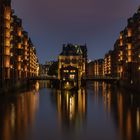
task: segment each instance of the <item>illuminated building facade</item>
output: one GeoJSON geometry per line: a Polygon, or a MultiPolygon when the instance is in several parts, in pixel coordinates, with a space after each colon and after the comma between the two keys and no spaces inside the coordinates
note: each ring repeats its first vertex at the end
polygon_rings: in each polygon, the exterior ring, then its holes
{"type": "Polygon", "coordinates": [[[3,83],[3,80],[7,81],[10,77],[10,39],[11,35],[10,37],[11,23],[10,25],[12,11],[11,6],[11,1],[9,0],[0,0],[0,72],[1,70],[0,75],[0,85],[2,88],[3,83]]]}
{"type": "Polygon", "coordinates": [[[71,83],[74,82],[73,84],[76,85],[77,85],[77,80],[80,86],[81,82],[81,78],[87,74],[87,49],[86,45],[84,46],[79,45],[67,44],[68,45],[63,45],[63,49],[61,54],[59,55],[58,60],[58,79],[64,83],[68,86],[70,83],[71,80],[71,83]]]}
{"type": "Polygon", "coordinates": [[[38,59],[36,54],[36,50],[32,43],[30,39],[29,40],[29,75],[30,73],[29,77],[34,77],[39,75],[39,66],[38,59]]]}
{"type": "Polygon", "coordinates": [[[22,20],[15,15],[13,10],[11,8],[11,0],[0,0],[0,48],[0,88],[9,87],[13,84],[15,85],[17,82],[25,80],[31,76],[37,76],[38,74],[39,67],[38,62],[38,58],[37,58],[35,49],[33,45],[30,45],[30,40],[28,36],[28,34],[24,29],[22,25],[22,20]]]}
{"type": "Polygon", "coordinates": [[[94,76],[103,76],[104,74],[104,60],[102,59],[97,59],[99,60],[95,60],[94,63],[94,76]]]}
{"type": "Polygon", "coordinates": [[[88,63],[88,69],[87,67],[88,71],[87,75],[89,76],[93,76],[94,74],[94,61],[92,61],[88,63]]]}
{"type": "Polygon", "coordinates": [[[127,43],[129,43],[127,47],[128,47],[128,52],[129,50],[128,55],[132,56],[131,57],[131,64],[128,68],[128,72],[127,73],[129,76],[128,82],[132,83],[130,84],[137,86],[135,87],[140,89],[139,87],[140,83],[140,6],[137,11],[133,16],[134,17],[129,18],[128,21],[128,26],[127,24],[128,31],[127,35],[128,35],[130,41],[127,43]]]}
{"type": "Polygon", "coordinates": [[[114,67],[115,69],[114,60],[114,51],[111,51],[111,50],[105,55],[104,62],[104,76],[109,76],[113,77],[114,75],[114,67]]]}
{"type": "Polygon", "coordinates": [[[140,7],[135,14],[130,18],[128,20],[127,25],[124,30],[120,32],[120,36],[117,40],[114,45],[114,49],[115,59],[114,63],[116,67],[115,68],[115,75],[121,78],[125,83],[130,84],[130,85],[136,87],[134,88],[139,88],[140,80],[140,21],[140,7]]]}
{"type": "Polygon", "coordinates": [[[88,62],[88,76],[104,76],[104,59],[98,59],[93,61],[92,60],[89,64],[88,62]]]}
{"type": "Polygon", "coordinates": [[[114,63],[115,68],[114,71],[114,76],[116,77],[120,77],[122,80],[124,73],[123,74],[124,71],[124,66],[123,68],[124,60],[124,55],[123,50],[122,43],[121,39],[122,41],[122,33],[120,33],[120,38],[117,40],[116,41],[114,45],[114,56],[116,61],[114,63]]]}
{"type": "Polygon", "coordinates": [[[136,89],[138,89],[140,90],[139,86],[140,84],[140,21],[140,8],[138,8],[137,12],[130,18],[129,18],[127,22],[127,26],[121,31],[119,36],[114,45],[114,47],[113,51],[109,51],[105,56],[104,61],[104,75],[106,76],[119,77],[124,84],[129,86],[130,85],[136,89]]]}

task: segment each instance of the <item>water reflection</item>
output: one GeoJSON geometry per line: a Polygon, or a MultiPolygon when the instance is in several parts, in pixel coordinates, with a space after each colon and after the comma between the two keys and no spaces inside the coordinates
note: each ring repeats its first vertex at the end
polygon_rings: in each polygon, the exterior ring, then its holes
{"type": "Polygon", "coordinates": [[[65,91],[57,90],[56,94],[57,102],[57,108],[58,114],[59,124],[63,126],[67,126],[64,128],[70,128],[68,129],[74,128],[72,129],[82,128],[84,123],[85,123],[86,114],[87,106],[86,90],[84,89],[80,89],[77,91],[65,91]]]}
{"type": "Polygon", "coordinates": [[[129,140],[139,140],[140,138],[140,95],[137,93],[132,93],[131,91],[123,90],[125,89],[120,89],[116,87],[106,83],[102,82],[91,82],[93,83],[89,83],[89,92],[93,91],[91,95],[90,93],[90,98],[94,99],[91,101],[96,102],[97,108],[97,112],[103,108],[105,113],[106,121],[111,121],[113,118],[114,125],[116,126],[116,130],[117,136],[120,136],[116,139],[129,140]]]}
{"type": "Polygon", "coordinates": [[[15,95],[15,94],[11,97],[3,99],[2,97],[0,100],[0,139],[5,140],[39,140],[43,135],[43,140],[50,139],[60,139],[62,140],[67,138],[79,140],[93,139],[100,140],[106,139],[111,140],[140,140],[140,95],[121,89],[109,84],[102,82],[88,82],[86,88],[82,88],[77,91],[63,91],[54,89],[50,89],[51,85],[49,81],[37,81],[32,90],[15,95]]]}
{"type": "Polygon", "coordinates": [[[0,112],[1,112],[0,117],[0,134],[1,140],[9,140],[14,139],[12,140],[18,139],[23,140],[21,139],[26,139],[26,134],[29,127],[33,127],[33,125],[35,121],[35,115],[38,108],[39,102],[39,96],[35,90],[31,91],[30,91],[17,96],[15,96],[9,99],[10,98],[2,100],[1,99],[1,103],[0,112]]]}

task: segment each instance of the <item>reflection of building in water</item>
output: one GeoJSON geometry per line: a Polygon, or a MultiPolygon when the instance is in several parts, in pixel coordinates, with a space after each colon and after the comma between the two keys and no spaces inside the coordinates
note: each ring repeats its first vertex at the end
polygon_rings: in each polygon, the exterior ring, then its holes
{"type": "Polygon", "coordinates": [[[34,123],[34,121],[37,109],[38,109],[39,102],[39,98],[38,94],[34,94],[33,92],[30,92],[23,94],[19,96],[16,98],[12,99],[12,100],[9,105],[4,105],[3,108],[2,112],[0,115],[0,117],[3,117],[0,120],[3,120],[0,124],[2,124],[3,128],[0,127],[1,133],[0,131],[0,136],[3,136],[0,139],[5,140],[18,139],[20,140],[25,139],[24,137],[28,128],[31,127],[34,123]]]}
{"type": "Polygon", "coordinates": [[[86,117],[86,107],[87,109],[86,93],[85,89],[80,89],[79,89],[77,94],[77,92],[73,92],[67,91],[63,92],[59,90],[58,92],[57,90],[57,105],[59,120],[60,124],[64,122],[66,126],[70,127],[74,127],[76,128],[81,126],[81,124],[82,126],[86,117]]]}
{"type": "Polygon", "coordinates": [[[111,88],[110,90],[111,86],[111,85],[107,83],[103,82],[99,82],[95,81],[94,80],[93,85],[94,96],[98,104],[99,102],[100,104],[100,100],[101,100],[104,106],[104,111],[105,109],[106,113],[110,113],[111,107],[111,88]]]}
{"type": "MultiPolygon", "coordinates": [[[[127,140],[131,140],[133,139],[132,137],[132,133],[136,133],[135,132],[136,126],[136,119],[137,111],[136,111],[134,106],[133,105],[132,103],[131,105],[131,100],[129,96],[126,99],[126,96],[124,99],[124,95],[120,93],[118,93],[117,98],[117,107],[118,123],[120,130],[121,135],[125,138],[123,139],[127,138],[127,140]],[[126,100],[127,99],[127,102],[126,100]]],[[[135,134],[133,134],[134,137],[135,134]]]]}
{"type": "Polygon", "coordinates": [[[38,92],[39,90],[39,86],[40,88],[39,84],[38,80],[37,82],[36,80],[35,87],[35,91],[38,92]]]}
{"type": "Polygon", "coordinates": [[[103,82],[103,83],[98,82],[94,82],[93,85],[94,97],[94,101],[96,100],[99,105],[103,105],[104,110],[106,114],[107,119],[111,120],[112,116],[118,129],[119,135],[121,135],[122,139],[125,140],[135,140],[140,139],[140,100],[140,96],[135,94],[130,94],[130,92],[129,91],[126,95],[126,91],[120,90],[117,88],[113,87],[109,84],[103,82]]]}
{"type": "Polygon", "coordinates": [[[112,98],[113,104],[111,104],[112,109],[115,116],[115,119],[119,128],[120,135],[124,138],[123,139],[131,140],[140,139],[140,109],[139,96],[133,95],[129,93],[127,95],[122,92],[124,91],[117,91],[114,95],[114,93],[111,94],[112,98]]]}

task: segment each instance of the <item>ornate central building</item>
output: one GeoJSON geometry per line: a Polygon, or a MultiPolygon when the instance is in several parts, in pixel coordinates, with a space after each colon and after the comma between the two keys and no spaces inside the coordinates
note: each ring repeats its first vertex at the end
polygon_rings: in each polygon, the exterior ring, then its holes
{"type": "Polygon", "coordinates": [[[61,85],[63,85],[63,88],[70,89],[68,88],[74,87],[78,88],[81,84],[81,78],[87,74],[87,49],[86,45],[77,45],[69,44],[65,45],[64,43],[62,53],[59,55],[58,60],[58,78],[61,82],[61,85]]]}

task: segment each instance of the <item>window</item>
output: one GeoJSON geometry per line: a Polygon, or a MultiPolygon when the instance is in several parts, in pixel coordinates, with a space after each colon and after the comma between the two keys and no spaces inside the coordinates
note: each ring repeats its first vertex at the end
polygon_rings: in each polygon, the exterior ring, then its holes
{"type": "Polygon", "coordinates": [[[74,73],[73,75],[72,73],[70,76],[70,79],[74,79],[75,77],[74,73]]]}

